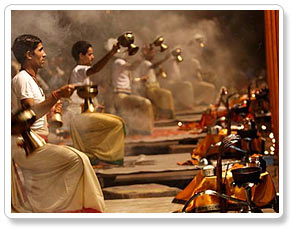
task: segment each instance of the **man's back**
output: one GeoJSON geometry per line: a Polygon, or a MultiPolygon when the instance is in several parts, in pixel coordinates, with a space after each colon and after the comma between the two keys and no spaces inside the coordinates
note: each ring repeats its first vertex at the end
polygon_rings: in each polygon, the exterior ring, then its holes
{"type": "Polygon", "coordinates": [[[114,88],[115,89],[127,89],[131,90],[131,84],[129,76],[130,72],[127,67],[127,63],[124,59],[118,58],[114,61],[113,67],[113,71],[112,80],[114,88]]]}

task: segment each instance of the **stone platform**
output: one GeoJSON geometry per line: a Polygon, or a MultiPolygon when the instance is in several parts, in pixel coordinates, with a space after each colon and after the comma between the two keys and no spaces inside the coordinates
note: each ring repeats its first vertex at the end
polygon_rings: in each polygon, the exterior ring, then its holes
{"type": "Polygon", "coordinates": [[[177,193],[181,191],[181,189],[175,187],[171,187],[164,185],[152,183],[148,183],[150,184],[139,184],[123,186],[115,186],[111,187],[103,188],[103,192],[105,200],[114,199],[131,199],[139,198],[160,197],[174,197],[177,193]]]}
{"type": "Polygon", "coordinates": [[[111,166],[107,168],[99,169],[94,169],[96,174],[100,181],[102,187],[130,184],[153,183],[161,183],[169,181],[175,181],[179,182],[188,181],[192,179],[200,170],[203,166],[193,165],[178,165],[177,162],[185,161],[191,158],[191,153],[180,153],[178,154],[172,154],[150,155],[128,156],[124,158],[124,166],[111,166]]]}
{"type": "Polygon", "coordinates": [[[155,197],[151,198],[147,198],[129,199],[121,199],[109,200],[105,200],[105,213],[171,213],[177,211],[181,209],[183,205],[179,204],[171,203],[173,197],[155,197]]]}

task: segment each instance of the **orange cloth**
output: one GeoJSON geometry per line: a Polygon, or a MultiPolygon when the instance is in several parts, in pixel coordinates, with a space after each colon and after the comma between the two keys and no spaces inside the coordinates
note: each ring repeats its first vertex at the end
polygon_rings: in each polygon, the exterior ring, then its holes
{"type": "Polygon", "coordinates": [[[212,144],[216,144],[216,143],[221,141],[226,135],[226,133],[225,131],[221,131],[220,133],[216,135],[208,134],[206,136],[200,143],[193,151],[192,155],[192,159],[198,160],[199,161],[206,153],[208,149],[212,144]]]}
{"type": "MultiPolygon", "coordinates": [[[[265,173],[261,173],[260,178],[263,182],[253,186],[252,189],[252,201],[259,207],[266,205],[272,201],[275,196],[276,192],[271,176],[268,172],[263,172],[265,173]]],[[[216,176],[208,177],[204,177],[202,171],[200,171],[183,191],[179,192],[175,197],[176,200],[182,200],[187,201],[196,193],[207,190],[216,190],[216,176]]],[[[232,187],[231,184],[233,181],[231,170],[236,168],[243,167],[243,165],[236,164],[227,172],[226,183],[226,194],[233,197],[244,201],[246,200],[244,188],[239,188],[238,186],[232,187]]],[[[219,204],[219,198],[215,196],[207,195],[203,195],[194,199],[189,205],[186,210],[186,212],[189,212],[195,208],[202,207],[210,206],[219,204]]],[[[223,181],[225,176],[225,172],[222,173],[223,181]]]]}
{"type": "Polygon", "coordinates": [[[210,126],[214,125],[217,119],[219,118],[227,115],[227,109],[225,108],[217,109],[219,108],[214,105],[211,105],[210,109],[203,113],[201,119],[199,123],[201,128],[203,129],[206,126],[210,126]]]}
{"type": "Polygon", "coordinates": [[[199,164],[200,159],[205,155],[208,149],[211,145],[212,144],[214,144],[222,140],[226,135],[227,134],[223,131],[218,134],[219,135],[215,135],[207,134],[206,136],[193,151],[191,156],[192,158],[193,159],[183,162],[179,162],[176,164],[181,165],[195,165],[199,164]]]}
{"type": "MultiPolygon", "coordinates": [[[[204,157],[209,147],[213,144],[220,142],[223,138],[227,136],[227,130],[223,129],[216,135],[207,134],[206,136],[193,151],[191,157],[193,159],[183,162],[179,162],[176,164],[181,165],[198,165],[201,158],[204,157]]],[[[252,140],[252,150],[255,151],[261,152],[261,138],[259,137],[252,140]]],[[[246,143],[242,140],[241,145],[242,143],[242,149],[245,150],[247,149],[246,143]]],[[[212,149],[210,149],[209,153],[218,151],[219,150],[215,147],[212,149]]]]}

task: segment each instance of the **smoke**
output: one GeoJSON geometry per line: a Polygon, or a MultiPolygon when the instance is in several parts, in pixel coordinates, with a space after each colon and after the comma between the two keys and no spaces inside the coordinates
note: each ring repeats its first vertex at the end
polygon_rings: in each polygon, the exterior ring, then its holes
{"type": "Polygon", "coordinates": [[[11,18],[12,26],[11,30],[12,34],[12,43],[16,37],[22,34],[32,34],[37,36],[41,38],[43,42],[46,47],[46,51],[49,56],[56,56],[62,52],[62,48],[66,42],[70,37],[70,26],[63,27],[59,25],[60,19],[60,14],[56,11],[29,11],[13,10],[11,18]]]}
{"type": "MultiPolygon", "coordinates": [[[[161,35],[165,38],[165,42],[169,47],[169,51],[178,47],[182,49],[182,55],[184,60],[180,65],[182,75],[187,79],[193,78],[197,68],[192,59],[197,59],[200,63],[206,80],[214,84],[218,89],[222,86],[234,86],[234,84],[240,82],[239,73],[238,63],[244,59],[250,59],[250,54],[232,34],[232,30],[222,24],[223,13],[214,13],[206,11],[172,11],[158,10],[154,11],[146,10],[135,10],[131,11],[127,10],[79,11],[73,10],[63,11],[24,11],[18,10],[12,12],[12,42],[19,35],[26,33],[34,34],[40,37],[43,41],[48,58],[62,55],[64,61],[61,69],[66,70],[68,79],[71,69],[76,65],[71,55],[71,48],[74,43],[79,40],[87,40],[93,45],[96,59],[97,60],[104,56],[106,52],[104,45],[108,38],[116,38],[126,31],[132,31],[135,36],[135,43],[139,46],[153,42],[155,38],[161,35]]],[[[232,16],[229,25],[240,28],[242,22],[237,18],[233,20],[232,16]]],[[[245,31],[247,42],[255,36],[258,31],[245,31]]],[[[101,75],[108,74],[110,63],[101,71],[101,75]]],[[[162,58],[166,54],[157,52],[156,59],[162,58]]],[[[133,60],[137,59],[142,55],[138,54],[130,59],[133,60]]],[[[241,30],[238,36],[244,34],[241,30]]],[[[49,85],[53,88],[57,85],[49,85]]],[[[168,65],[164,65],[166,69],[168,65]]]]}

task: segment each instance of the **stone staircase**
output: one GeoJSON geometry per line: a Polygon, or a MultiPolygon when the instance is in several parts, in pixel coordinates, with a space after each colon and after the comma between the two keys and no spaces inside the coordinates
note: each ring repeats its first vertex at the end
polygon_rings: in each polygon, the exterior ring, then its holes
{"type": "MultiPolygon", "coordinates": [[[[153,138],[141,137],[127,138],[125,144],[125,155],[123,167],[114,167],[106,169],[94,169],[100,181],[103,190],[106,206],[106,213],[169,213],[181,210],[183,205],[171,202],[175,195],[183,189],[195,176],[200,171],[201,167],[197,166],[180,166],[175,163],[190,159],[191,153],[200,139],[204,138],[205,134],[192,134],[185,133],[176,135],[153,138]]],[[[175,120],[161,120],[155,122],[155,130],[178,130],[178,121],[185,122],[197,121],[200,119],[202,110],[200,110],[182,113],[178,113],[175,120]]]]}

